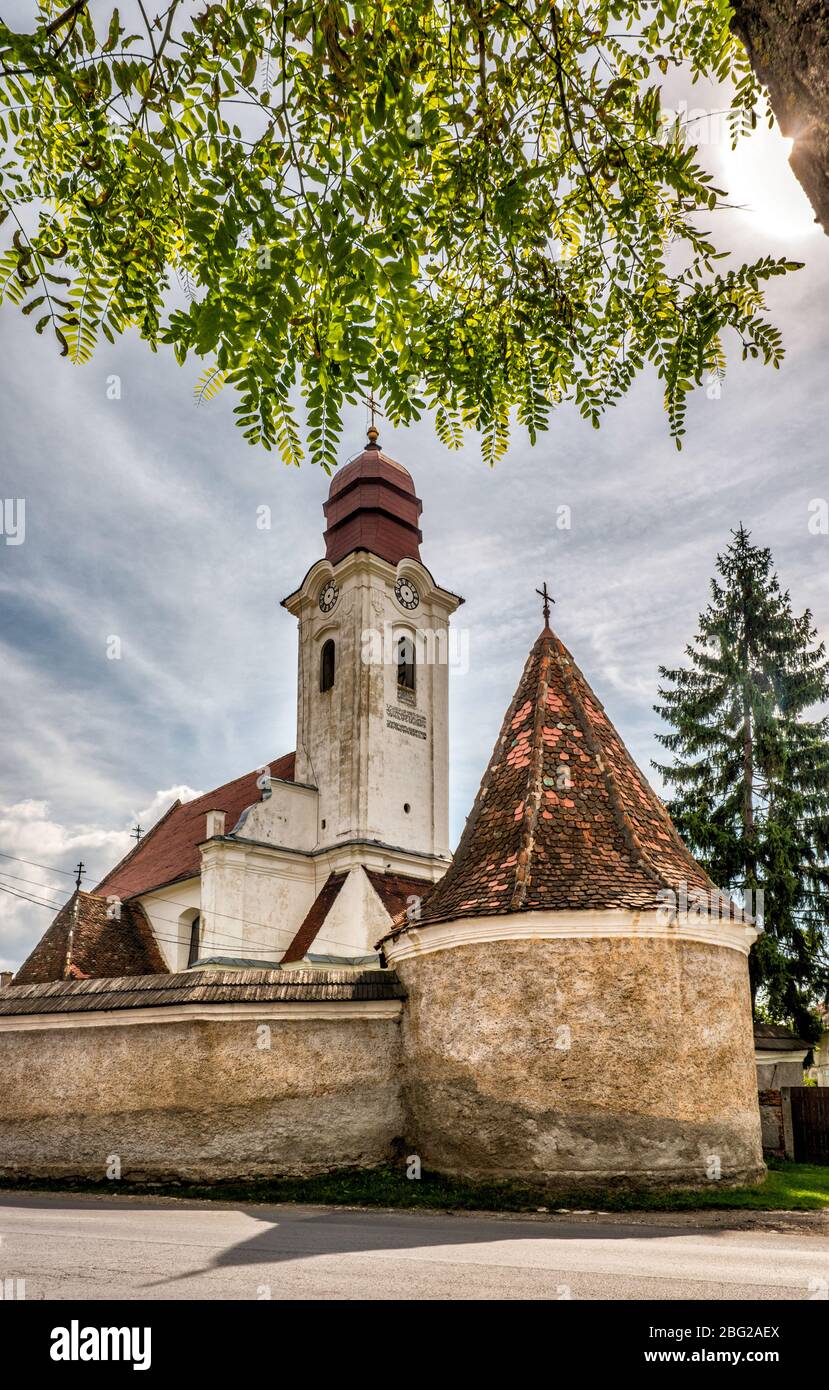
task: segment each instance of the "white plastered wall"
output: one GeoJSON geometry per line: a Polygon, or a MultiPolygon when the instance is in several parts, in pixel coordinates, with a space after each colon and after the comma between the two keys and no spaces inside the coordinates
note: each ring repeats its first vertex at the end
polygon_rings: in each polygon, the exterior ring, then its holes
{"type": "Polygon", "coordinates": [[[362,867],[356,867],[351,869],[325,920],[324,924],[310,950],[312,954],[349,955],[363,955],[373,953],[376,941],[390,928],[390,918],[362,867]]]}

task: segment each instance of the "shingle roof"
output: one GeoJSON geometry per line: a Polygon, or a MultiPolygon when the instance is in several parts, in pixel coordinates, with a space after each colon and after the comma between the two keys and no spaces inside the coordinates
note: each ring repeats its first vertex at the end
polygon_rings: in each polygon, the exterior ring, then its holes
{"type": "Polygon", "coordinates": [[[680,840],[663,805],[626,750],[621,739],[569,652],[551,630],[545,627],[532,649],[451,866],[422,905],[421,923],[533,910],[652,909],[660,905],[657,894],[661,888],[709,893],[715,888],[680,840]]]}
{"type": "Polygon", "coordinates": [[[327,1002],[402,999],[406,994],[394,971],[373,969],[293,969],[286,973],[279,970],[210,970],[130,978],[100,979],[11,986],[0,992],[0,1016],[103,1011],[137,1008],[176,1006],[188,1003],[258,1003],[327,1002]]]}
{"type": "MultiPolygon", "coordinates": [[[[206,839],[205,818],[208,810],[225,810],[227,830],[231,830],[245,809],[262,797],[257,784],[258,768],[189,802],[175,802],[138,844],[97,886],[95,892],[101,895],[116,895],[126,898],[141,894],[176,880],[196,876],[200,871],[199,845],[206,839]]],[[[285,781],[294,781],[295,754],[291,752],[269,763],[272,778],[285,781]]]]}
{"type": "Polygon", "coordinates": [[[790,1029],[784,1026],[755,1023],[753,1029],[755,1047],[762,1050],[775,1052],[798,1051],[808,1047],[808,1043],[799,1037],[790,1029]]]}
{"type": "Polygon", "coordinates": [[[120,919],[107,917],[108,904],[106,898],[77,891],[59,913],[15,976],[15,985],[64,980],[69,976],[120,977],[167,973],[167,969],[143,910],[138,903],[121,903],[120,919]]]}

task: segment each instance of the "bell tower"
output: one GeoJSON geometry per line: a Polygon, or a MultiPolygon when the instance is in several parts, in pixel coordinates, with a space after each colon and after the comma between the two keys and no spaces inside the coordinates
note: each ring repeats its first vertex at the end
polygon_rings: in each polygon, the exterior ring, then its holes
{"type": "Polygon", "coordinates": [[[420,504],[410,472],[380,449],[377,430],[372,424],[364,450],[334,475],[325,505],[325,557],[312,566],[299,589],[282,602],[298,620],[299,634],[296,780],[318,788],[318,849],[332,850],[339,846],[383,846],[386,864],[404,871],[419,860],[425,877],[439,876],[449,862],[448,795],[448,673],[451,654],[449,619],[463,599],[437,585],[420,558],[420,504]]]}

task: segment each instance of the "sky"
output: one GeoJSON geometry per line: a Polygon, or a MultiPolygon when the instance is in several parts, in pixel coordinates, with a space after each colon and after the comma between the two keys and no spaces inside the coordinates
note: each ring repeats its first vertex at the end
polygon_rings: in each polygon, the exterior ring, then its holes
{"type": "MultiPolygon", "coordinates": [[[[192,388],[200,370],[128,338],[103,348],[85,367],[72,366],[12,308],[0,307],[0,408],[2,412],[0,499],[25,499],[25,539],[0,538],[0,969],[19,966],[52,917],[50,909],[12,896],[17,891],[59,906],[71,893],[73,865],[83,859],[88,888],[128,849],[135,820],[147,828],[174,798],[206,791],[295,747],[296,634],[294,620],[278,605],[322,554],[323,506],[330,480],[310,465],[295,470],[245,441],[232,423],[233,393],[196,408],[192,388]],[[271,528],[256,525],[262,506],[271,508],[271,528]]],[[[822,637],[829,638],[829,536],[809,532],[810,502],[829,497],[826,403],[829,374],[829,244],[787,164],[787,144],[777,132],[755,134],[735,155],[727,151],[718,119],[699,122],[702,156],[741,206],[711,218],[717,241],[743,260],[766,254],[805,260],[806,269],[773,283],[768,298],[788,352],[781,371],[742,361],[734,339],[722,391],[704,387],[692,397],[683,452],[670,441],[658,381],[647,373],[596,432],[566,405],[534,448],[519,431],[506,458],[490,471],[472,435],[458,454],[441,447],[428,420],[408,429],[382,428],[381,445],[412,472],[422,502],[423,559],[438,583],[466,597],[455,620],[469,644],[469,667],[450,676],[451,824],[456,842],[542,616],[535,590],[545,579],[556,601],[552,619],[637,761],[661,790],[649,760],[658,756],[657,667],[679,662],[707,600],[716,557],[741,521],[770,549],[797,611],[810,607],[822,637]],[[570,529],[557,526],[562,506],[570,509],[570,529]]],[[[365,410],[346,416],[342,462],[363,446],[365,410]]],[[[708,92],[708,109],[721,109],[722,95],[708,92]]],[[[706,106],[699,87],[688,107],[706,106]]]]}

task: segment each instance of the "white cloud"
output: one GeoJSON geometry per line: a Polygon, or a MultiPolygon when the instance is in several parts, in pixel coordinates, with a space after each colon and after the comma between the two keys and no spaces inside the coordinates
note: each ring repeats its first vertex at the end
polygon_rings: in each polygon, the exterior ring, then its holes
{"type": "Polygon", "coordinates": [[[134,844],[129,830],[136,821],[148,830],[176,799],[186,802],[201,794],[185,784],[157,791],[150,802],[128,818],[128,824],[119,830],[95,825],[61,823],[52,816],[49,801],[28,799],[0,808],[0,969],[16,969],[48,925],[52,916],[73,892],[76,863],[83,861],[86,867],[82,885],[89,890],[134,844]]]}
{"type": "Polygon", "coordinates": [[[164,790],[157,791],[149,804],[135,813],[135,822],[141,825],[146,829],[150,829],[177,799],[183,803],[199,798],[203,793],[186,785],[177,785],[164,790]]]}

